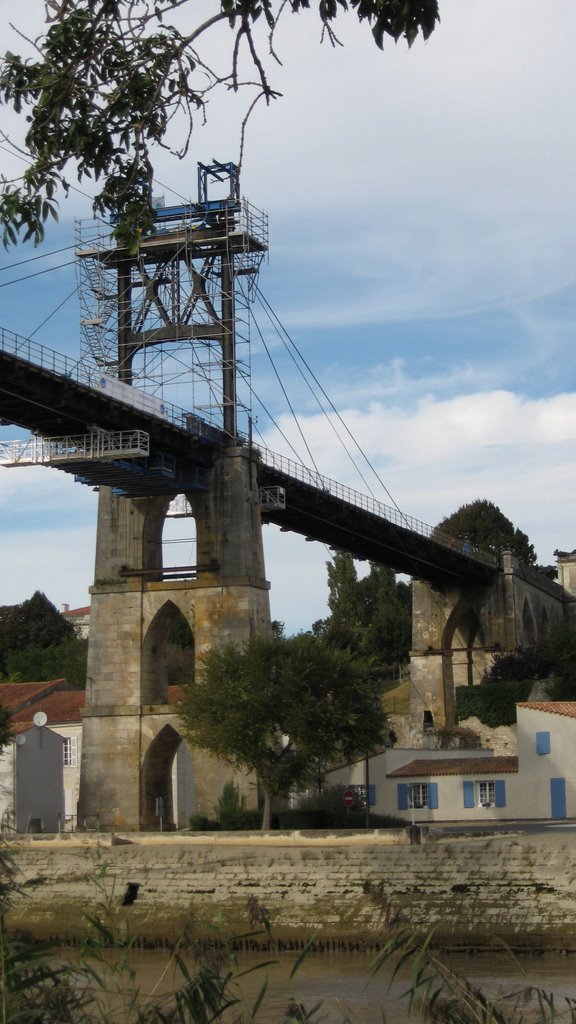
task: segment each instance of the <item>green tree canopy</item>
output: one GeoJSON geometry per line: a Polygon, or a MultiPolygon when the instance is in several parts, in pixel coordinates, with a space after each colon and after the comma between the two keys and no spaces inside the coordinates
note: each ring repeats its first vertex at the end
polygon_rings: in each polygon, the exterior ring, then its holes
{"type": "Polygon", "coordinates": [[[41,681],[65,678],[68,684],[78,689],[84,689],[86,684],[88,640],[81,638],[75,638],[64,643],[43,648],[35,647],[8,651],[5,658],[5,670],[8,681],[16,682],[41,681]]]}
{"type": "Polygon", "coordinates": [[[32,597],[20,604],[0,607],[0,671],[5,672],[8,651],[22,651],[28,648],[46,649],[75,639],[74,625],[66,620],[42,592],[36,591],[32,597]]]}
{"type": "Polygon", "coordinates": [[[354,560],[349,553],[336,552],[332,561],[327,563],[330,616],[313,624],[314,633],[330,644],[369,661],[376,670],[383,674],[408,661],[411,638],[411,587],[404,583],[397,583],[393,569],[370,562],[370,572],[359,580],[354,560]]]}
{"type": "Polygon", "coordinates": [[[277,795],[287,796],[293,788],[305,785],[314,780],[321,766],[336,757],[348,759],[382,744],[386,721],[375,687],[359,663],[348,652],[332,649],[308,633],[289,638],[276,637],[254,638],[243,649],[230,645],[212,649],[203,659],[200,679],[186,688],[180,711],[186,734],[192,743],[223,759],[237,770],[256,772],[265,794],[263,828],[270,828],[272,800],[277,795]]]}
{"type": "Polygon", "coordinates": [[[537,558],[534,548],[527,535],[516,527],[512,523],[493,502],[485,499],[478,499],[463,505],[455,512],[438,523],[437,529],[458,539],[465,541],[482,550],[492,552],[499,556],[505,551],[510,551],[529,565],[535,565],[537,558]]]}
{"type": "MultiPolygon", "coordinates": [[[[194,0],[46,0],[45,32],[33,41],[28,55],[6,52],[0,71],[1,102],[27,117],[25,148],[31,162],[20,180],[4,183],[0,209],[5,244],[14,243],[19,232],[40,242],[47,218],[57,216],[57,193],[69,191],[68,175],[98,179],[102,183],[93,203],[96,214],[120,213],[117,238],[132,241],[152,226],[151,192],[154,150],[161,146],[180,158],[186,155],[196,116],[203,120],[207,99],[215,88],[251,90],[249,111],[261,97],[268,103],[278,95],[270,81],[268,67],[276,58],[275,41],[281,15],[314,9],[319,17],[323,36],[335,43],[335,18],[350,8],[367,27],[380,48],[386,36],[412,44],[419,33],[427,39],[438,21],[438,0],[212,0],[199,15],[194,0]]],[[[24,40],[28,25],[22,26],[24,40]]]]}

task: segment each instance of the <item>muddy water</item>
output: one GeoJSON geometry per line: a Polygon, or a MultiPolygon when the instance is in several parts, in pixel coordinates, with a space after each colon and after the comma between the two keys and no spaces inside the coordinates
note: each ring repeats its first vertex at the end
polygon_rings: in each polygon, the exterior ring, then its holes
{"type": "MultiPolygon", "coordinates": [[[[246,975],[241,982],[241,995],[246,1008],[252,1007],[266,976],[268,980],[268,990],[258,1017],[260,1024],[278,1024],[291,999],[300,998],[308,1010],[322,1000],[325,1024],[341,1024],[345,1019],[357,1024],[382,1024],[383,1014],[389,1023],[404,1024],[417,1019],[417,1012],[410,1015],[403,995],[409,983],[409,971],[393,979],[390,967],[386,966],[371,978],[372,954],[311,954],[299,968],[293,979],[289,978],[298,956],[283,954],[280,964],[260,969],[246,975]]],[[[466,977],[492,997],[501,997],[534,986],[553,992],[560,1004],[563,995],[576,999],[576,957],[563,957],[553,954],[515,958],[504,951],[494,954],[454,955],[444,958],[454,971],[466,977]]],[[[131,955],[131,965],[135,967],[142,992],[150,995],[173,991],[178,979],[168,953],[144,952],[131,955]]],[[[261,962],[265,954],[244,955],[239,959],[239,969],[247,969],[261,962]]],[[[535,1001],[525,1011],[527,1020],[538,1020],[535,1001]]]]}

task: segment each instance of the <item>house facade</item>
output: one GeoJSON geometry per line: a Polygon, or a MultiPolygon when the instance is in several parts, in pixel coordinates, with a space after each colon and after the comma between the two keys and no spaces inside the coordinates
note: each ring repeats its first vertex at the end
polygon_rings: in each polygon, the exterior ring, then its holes
{"type": "MultiPolygon", "coordinates": [[[[535,701],[517,704],[518,756],[494,756],[492,751],[475,751],[464,757],[461,752],[396,749],[383,751],[369,759],[370,801],[373,812],[423,824],[451,821],[489,822],[505,820],[559,820],[576,817],[576,702],[535,701]]],[[[362,790],[365,784],[365,764],[363,760],[328,773],[329,784],[362,790]]]]}

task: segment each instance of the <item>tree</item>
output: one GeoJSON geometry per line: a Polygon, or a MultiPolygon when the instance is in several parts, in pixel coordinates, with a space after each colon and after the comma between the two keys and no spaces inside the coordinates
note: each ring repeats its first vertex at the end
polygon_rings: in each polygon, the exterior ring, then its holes
{"type": "Polygon", "coordinates": [[[363,671],[362,665],[347,652],[335,650],[307,633],[290,638],[270,637],[252,639],[244,648],[228,645],[212,649],[203,659],[199,681],[186,688],[180,711],[186,734],[192,743],[223,759],[237,770],[256,772],[265,794],[263,828],[270,828],[272,804],[275,796],[288,796],[291,790],[314,781],[322,764],[337,757],[348,759],[382,744],[386,719],[373,684],[363,671]]]}
{"type": "Polygon", "coordinates": [[[28,647],[22,650],[11,650],[6,653],[5,662],[5,670],[9,681],[42,681],[63,678],[74,688],[83,689],[86,685],[88,640],[77,637],[64,643],[43,648],[39,647],[28,647]]]}
{"type": "Polygon", "coordinates": [[[336,552],[332,561],[327,563],[330,617],[314,623],[313,632],[330,644],[350,652],[370,662],[376,670],[383,674],[408,661],[411,636],[411,589],[406,583],[397,583],[393,569],[371,562],[368,575],[359,580],[352,555],[344,552],[336,552]]]}
{"type": "Polygon", "coordinates": [[[419,34],[428,39],[439,17],[437,0],[311,0],[234,0],[212,0],[213,14],[197,24],[194,0],[45,0],[45,32],[31,44],[33,59],[7,52],[0,70],[0,98],[19,114],[25,112],[27,127],[24,152],[31,162],[21,178],[4,184],[0,205],[5,244],[15,243],[19,232],[39,243],[48,217],[57,217],[57,192],[69,190],[68,173],[99,180],[103,183],[93,202],[97,215],[118,214],[117,238],[134,242],[140,233],[152,228],[151,192],[154,148],[162,147],[181,159],[187,152],[196,116],[205,117],[207,99],[216,87],[253,92],[249,112],[261,97],[268,103],[279,95],[271,85],[266,64],[276,59],[275,36],[283,12],[317,8],[324,37],[337,44],[334,25],[337,15],[351,7],[360,21],[366,22],[377,45],[382,49],[385,36],[412,44],[419,34]],[[224,72],[217,69],[211,54],[221,57],[226,48],[230,55],[224,72]]]}
{"type": "Polygon", "coordinates": [[[22,651],[30,647],[46,649],[75,639],[75,632],[73,624],[67,621],[42,592],[36,591],[32,597],[20,604],[0,607],[0,673],[5,671],[8,651],[22,651]]]}
{"type": "Polygon", "coordinates": [[[408,662],[411,639],[412,616],[411,611],[411,587],[404,582],[397,582],[393,570],[387,567],[371,563],[370,572],[360,583],[365,613],[365,636],[363,648],[365,656],[390,669],[408,662]]]}
{"type": "Polygon", "coordinates": [[[472,502],[461,506],[456,512],[442,520],[437,527],[438,531],[469,543],[481,550],[492,552],[499,556],[505,551],[510,551],[529,565],[535,565],[537,558],[534,548],[527,535],[517,528],[512,523],[493,502],[483,499],[477,499],[472,502]]]}
{"type": "Polygon", "coordinates": [[[352,556],[346,552],[336,551],[332,560],[326,563],[328,582],[328,606],[330,614],[326,619],[317,621],[313,627],[315,634],[334,646],[359,654],[362,646],[362,632],[363,616],[362,603],[356,567],[352,556]]]}

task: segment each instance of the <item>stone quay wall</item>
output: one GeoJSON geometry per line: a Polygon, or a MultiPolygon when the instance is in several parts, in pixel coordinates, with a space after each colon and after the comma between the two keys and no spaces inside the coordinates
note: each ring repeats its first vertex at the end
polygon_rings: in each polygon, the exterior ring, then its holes
{"type": "MultiPolygon", "coordinates": [[[[68,941],[91,932],[85,914],[98,915],[144,945],[172,945],[184,933],[214,943],[233,934],[246,935],[263,907],[269,916],[275,937],[284,948],[298,948],[314,935],[318,949],[358,949],[375,947],[384,941],[394,925],[406,925],[424,934],[434,928],[434,943],[445,947],[483,949],[503,941],[516,950],[547,949],[576,950],[576,846],[570,833],[510,834],[408,845],[407,834],[375,831],[356,835],[303,833],[256,835],[239,839],[237,833],[146,839],[142,834],[98,842],[79,838],[25,841],[13,853],[23,888],[7,918],[10,931],[53,942],[68,941]]],[[[259,945],[257,937],[238,943],[250,948],[259,945]]]]}

